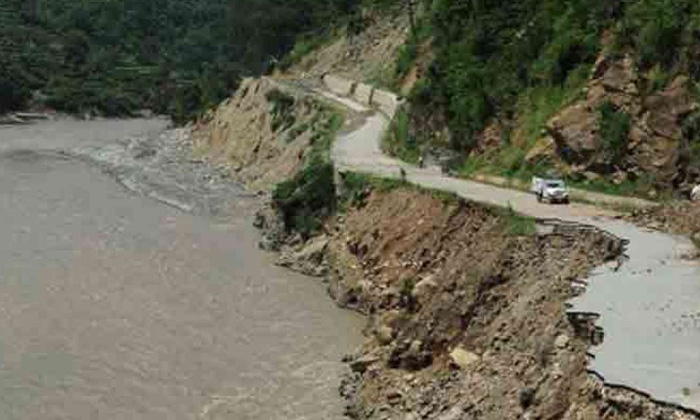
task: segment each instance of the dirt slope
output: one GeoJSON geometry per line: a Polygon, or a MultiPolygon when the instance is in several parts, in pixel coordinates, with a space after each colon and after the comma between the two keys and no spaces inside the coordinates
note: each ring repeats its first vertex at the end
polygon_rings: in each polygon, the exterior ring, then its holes
{"type": "Polygon", "coordinates": [[[385,12],[366,10],[362,20],[364,27],[355,34],[350,30],[343,30],[335,37],[306,56],[286,72],[288,76],[298,77],[302,75],[307,76],[318,77],[327,73],[333,73],[356,81],[381,83],[389,80],[394,76],[396,58],[398,54],[398,49],[404,44],[409,32],[409,23],[408,16],[400,11],[394,12],[385,12]]]}
{"type": "Polygon", "coordinates": [[[598,380],[587,373],[587,348],[600,337],[587,319],[568,319],[564,308],[576,289],[571,285],[585,277],[592,268],[619,255],[620,242],[595,230],[583,231],[559,228],[538,234],[517,235],[526,222],[505,212],[410,189],[400,189],[389,192],[371,192],[364,202],[336,221],[327,248],[326,262],[330,267],[330,291],[340,304],[368,313],[367,344],[350,359],[354,373],[340,390],[349,400],[348,413],[358,419],[508,419],[512,418],[571,419],[684,418],[682,413],[658,406],[632,393],[604,388],[598,380]]]}
{"type": "Polygon", "coordinates": [[[319,133],[337,111],[309,96],[297,91],[291,91],[269,79],[245,79],[235,94],[197,123],[192,134],[195,152],[201,157],[229,169],[235,179],[242,182],[253,191],[267,191],[278,182],[291,178],[302,166],[313,142],[318,139],[319,133]]]}

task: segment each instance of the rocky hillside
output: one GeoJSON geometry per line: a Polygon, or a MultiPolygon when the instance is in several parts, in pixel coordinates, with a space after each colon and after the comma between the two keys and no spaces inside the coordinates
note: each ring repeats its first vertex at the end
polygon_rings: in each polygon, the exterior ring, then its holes
{"type": "Polygon", "coordinates": [[[409,18],[401,7],[388,10],[377,10],[371,7],[363,9],[360,16],[359,28],[341,28],[333,36],[320,41],[318,46],[305,55],[299,57],[298,61],[283,73],[277,74],[295,77],[320,77],[324,74],[331,73],[356,81],[384,85],[392,83],[396,72],[396,59],[409,34],[409,18]]]}
{"type": "Polygon", "coordinates": [[[410,104],[397,118],[399,136],[388,149],[400,157],[415,160],[419,155],[440,160],[450,157],[451,165],[466,177],[479,173],[527,179],[534,173],[559,172],[581,187],[612,193],[655,198],[686,194],[690,186],[700,181],[700,155],[696,81],[700,73],[696,64],[700,43],[695,24],[700,8],[691,1],[646,0],[599,2],[584,0],[565,2],[534,0],[504,4],[493,2],[426,1],[412,2],[395,0],[384,3],[393,5],[381,11],[366,7],[360,23],[325,40],[287,71],[291,77],[316,76],[330,72],[389,88],[407,96],[410,104]],[[412,20],[410,4],[414,5],[412,20]]]}
{"type": "Polygon", "coordinates": [[[282,84],[264,78],[244,80],[235,95],[225,101],[216,109],[206,114],[194,127],[192,136],[196,155],[229,169],[233,177],[254,191],[268,191],[276,184],[293,177],[307,162],[314,145],[318,147],[328,147],[331,134],[342,125],[342,112],[298,91],[285,88],[282,84]]]}
{"type": "MultiPolygon", "coordinates": [[[[546,134],[527,158],[531,163],[550,158],[561,171],[576,179],[596,179],[604,175],[610,176],[615,182],[623,182],[629,179],[647,180],[650,188],[674,187],[687,191],[700,180],[699,163],[693,156],[688,137],[687,125],[697,109],[697,103],[691,93],[692,83],[686,75],[679,75],[669,82],[668,86],[649,92],[649,79],[641,76],[632,56],[612,57],[603,53],[594,65],[591,77],[583,91],[583,98],[567,106],[546,124],[546,134]]],[[[657,193],[651,188],[647,193],[653,198],[657,193]]]]}

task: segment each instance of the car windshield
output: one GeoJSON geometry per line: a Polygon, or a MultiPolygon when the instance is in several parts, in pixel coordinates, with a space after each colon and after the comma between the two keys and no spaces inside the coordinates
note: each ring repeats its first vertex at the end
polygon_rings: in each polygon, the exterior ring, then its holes
{"type": "Polygon", "coordinates": [[[546,184],[548,188],[563,188],[564,186],[563,182],[559,181],[551,181],[546,184]]]}

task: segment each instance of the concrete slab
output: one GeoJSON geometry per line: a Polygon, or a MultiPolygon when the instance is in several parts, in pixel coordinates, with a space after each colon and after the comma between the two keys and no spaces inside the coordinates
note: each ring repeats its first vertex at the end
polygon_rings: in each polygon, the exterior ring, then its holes
{"type": "Polygon", "coordinates": [[[371,106],[374,92],[374,87],[365,84],[359,83],[355,87],[354,92],[352,96],[355,100],[366,106],[371,106]]]}

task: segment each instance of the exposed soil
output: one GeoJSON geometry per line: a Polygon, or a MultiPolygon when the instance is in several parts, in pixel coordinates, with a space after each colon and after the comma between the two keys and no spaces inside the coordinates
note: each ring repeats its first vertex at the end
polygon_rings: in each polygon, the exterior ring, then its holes
{"type": "MultiPolygon", "coordinates": [[[[323,235],[306,244],[298,237],[285,237],[272,212],[262,212],[257,225],[271,229],[262,246],[282,251],[279,263],[292,269],[328,278],[330,292],[339,304],[368,314],[367,343],[348,359],[355,373],[344,382],[341,392],[348,400],[348,414],[359,419],[418,419],[514,418],[567,419],[695,418],[686,413],[654,402],[634,392],[605,386],[601,380],[588,372],[590,348],[600,338],[590,317],[567,316],[567,304],[593,269],[623,252],[621,242],[597,230],[557,226],[542,230],[537,234],[520,236],[508,233],[517,221],[512,216],[484,206],[452,200],[411,189],[400,189],[389,192],[369,192],[364,202],[331,222],[323,235]]],[[[250,81],[246,90],[224,104],[201,130],[208,149],[205,155],[233,169],[233,177],[260,188],[291,176],[300,166],[300,160],[286,152],[288,147],[304,152],[311,142],[285,143],[290,131],[270,129],[275,107],[262,92],[273,87],[270,81],[250,81]],[[296,165],[286,166],[291,156],[296,165]]],[[[307,119],[303,100],[295,100],[301,109],[290,108],[295,118],[307,119]]],[[[373,144],[373,135],[362,139],[373,144]]]]}
{"type": "Polygon", "coordinates": [[[681,411],[655,404],[643,396],[626,390],[609,388],[587,371],[587,350],[599,338],[589,319],[566,315],[566,303],[579,289],[572,285],[585,278],[594,267],[618,257],[623,244],[600,231],[559,226],[531,235],[514,235],[508,232],[515,220],[498,210],[405,188],[387,192],[370,192],[365,201],[331,223],[328,235],[316,239],[311,245],[317,252],[313,258],[329,271],[329,291],[339,304],[368,314],[367,343],[347,360],[354,372],[343,384],[340,391],[348,400],[348,414],[357,419],[504,419],[508,418],[563,419],[693,418],[681,411]]]}
{"type": "Polygon", "coordinates": [[[680,201],[645,209],[638,209],[631,214],[628,219],[637,224],[661,231],[675,234],[688,235],[694,238],[700,234],[700,202],[680,201]]]}
{"type": "Polygon", "coordinates": [[[267,191],[277,183],[290,178],[302,168],[319,128],[328,120],[330,108],[312,97],[297,90],[287,89],[282,85],[269,79],[246,79],[235,94],[214,111],[207,114],[193,129],[194,148],[201,158],[228,170],[234,179],[243,183],[252,191],[267,191]]]}
{"type": "Polygon", "coordinates": [[[407,14],[398,10],[391,12],[366,12],[363,16],[363,29],[357,33],[353,33],[349,30],[337,35],[329,42],[316,49],[291,68],[287,73],[296,77],[300,75],[318,77],[327,73],[333,73],[354,80],[380,82],[392,79],[395,71],[395,63],[399,48],[404,44],[409,32],[409,20],[407,14]]]}

